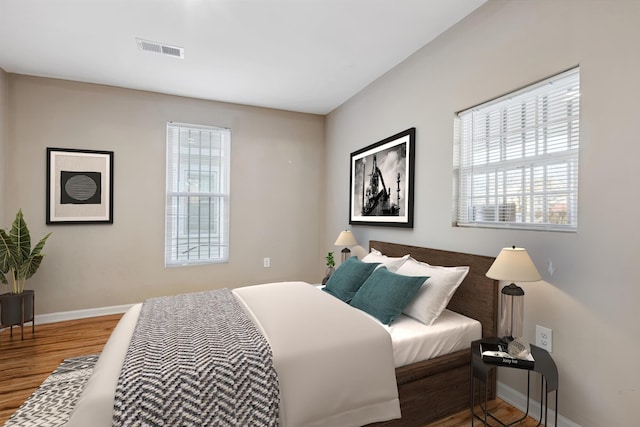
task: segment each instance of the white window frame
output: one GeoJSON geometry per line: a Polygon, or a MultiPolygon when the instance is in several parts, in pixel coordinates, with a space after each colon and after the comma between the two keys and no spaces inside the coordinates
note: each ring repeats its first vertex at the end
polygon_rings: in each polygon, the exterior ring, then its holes
{"type": "Polygon", "coordinates": [[[579,66],[514,92],[460,112],[455,116],[454,159],[454,224],[459,226],[576,232],[578,225],[578,176],[580,91],[579,66]]]}
{"type": "Polygon", "coordinates": [[[175,266],[229,262],[230,149],[231,131],[225,128],[169,122],[167,126],[166,191],[165,236],[165,266],[175,266]]]}

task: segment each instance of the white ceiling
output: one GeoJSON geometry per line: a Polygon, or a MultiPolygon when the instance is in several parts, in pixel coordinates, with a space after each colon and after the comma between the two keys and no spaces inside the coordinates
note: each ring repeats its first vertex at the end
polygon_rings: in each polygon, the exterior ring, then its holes
{"type": "Polygon", "coordinates": [[[327,114],[485,2],[487,0],[0,0],[0,65],[6,72],[73,80],[206,99],[318,114],[327,114]],[[185,48],[185,59],[180,59],[138,50],[137,38],[185,48]]]}

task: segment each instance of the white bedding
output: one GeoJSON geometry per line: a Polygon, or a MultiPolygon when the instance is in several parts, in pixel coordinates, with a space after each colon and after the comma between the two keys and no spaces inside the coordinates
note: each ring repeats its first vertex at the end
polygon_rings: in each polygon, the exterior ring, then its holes
{"type": "MultiPolygon", "coordinates": [[[[281,426],[362,425],[371,422],[399,417],[394,368],[470,347],[470,342],[481,337],[481,326],[479,322],[446,309],[432,326],[427,326],[410,317],[402,315],[390,326],[383,325],[371,317],[347,306],[339,300],[304,283],[280,283],[235,289],[234,293],[272,345],[275,365],[281,384],[281,426]],[[360,354],[355,356],[356,366],[362,369],[366,381],[378,381],[378,384],[350,381],[338,386],[337,381],[351,374],[346,366],[342,366],[337,347],[349,342],[360,348],[360,354]],[[386,348],[394,351],[376,350],[355,340],[362,338],[364,328],[376,337],[375,330],[386,332],[386,348]],[[392,366],[381,379],[373,379],[370,373],[380,369],[370,366],[372,354],[381,354],[384,364],[392,366]],[[364,401],[362,390],[373,390],[381,395],[372,398],[377,402],[370,404],[364,401]],[[345,324],[350,322],[344,316],[356,322],[352,327],[355,331],[345,328],[345,324]],[[304,303],[316,299],[318,295],[323,303],[319,305],[304,303]],[[265,314],[278,314],[258,321],[254,319],[265,314]],[[326,370],[336,377],[326,382],[326,370]],[[339,341],[331,343],[326,340],[330,337],[339,341]],[[335,332],[327,334],[325,328],[335,332]],[[295,343],[303,347],[291,347],[295,343]]],[[[111,426],[113,398],[120,370],[141,307],[140,303],[128,311],[116,327],[103,352],[67,426],[111,426]]]]}
{"type": "Polygon", "coordinates": [[[481,323],[475,320],[449,310],[445,310],[430,327],[406,315],[400,315],[390,326],[380,325],[386,328],[392,337],[395,367],[399,367],[469,348],[472,341],[476,340],[481,338],[482,330],[481,323]]]}
{"type": "Polygon", "coordinates": [[[378,421],[383,421],[400,417],[400,411],[393,362],[391,339],[375,320],[348,306],[338,299],[307,284],[295,283],[279,283],[241,288],[233,290],[262,331],[272,347],[274,363],[280,385],[281,407],[280,426],[359,426],[378,421]]]}
{"type": "MultiPolygon", "coordinates": [[[[261,320],[256,322],[271,344],[281,392],[280,418],[282,427],[356,426],[400,417],[400,411],[395,376],[391,338],[377,322],[329,295],[301,282],[291,282],[241,288],[233,291],[249,314],[261,320]]],[[[91,378],[82,394],[67,426],[111,426],[113,399],[121,367],[140,308],[138,304],[126,313],[105,346],[91,378]]]]}
{"type": "Polygon", "coordinates": [[[121,367],[124,361],[127,349],[133,333],[142,304],[137,304],[130,308],[123,316],[114,329],[109,339],[105,345],[90,377],[75,407],[66,427],[112,426],[113,404],[121,367]]]}
{"type": "MultiPolygon", "coordinates": [[[[427,325],[409,316],[402,314],[389,326],[382,324],[370,316],[373,319],[391,335],[394,358],[394,366],[397,368],[469,348],[472,341],[480,339],[482,335],[482,324],[476,320],[455,312],[445,309],[432,325],[427,325]]],[[[322,285],[317,285],[316,289],[323,289],[322,285]]]]}

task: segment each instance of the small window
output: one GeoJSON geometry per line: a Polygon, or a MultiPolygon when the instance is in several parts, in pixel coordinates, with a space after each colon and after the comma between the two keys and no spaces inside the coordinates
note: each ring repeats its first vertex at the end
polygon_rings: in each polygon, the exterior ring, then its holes
{"type": "Polygon", "coordinates": [[[456,223],[460,226],[470,226],[568,231],[576,231],[578,222],[578,166],[580,97],[578,67],[515,92],[458,113],[456,118],[454,174],[456,193],[456,223]]]}
{"type": "Polygon", "coordinates": [[[229,255],[229,199],[230,129],[173,123],[167,123],[167,161],[165,266],[227,262],[229,255]]]}

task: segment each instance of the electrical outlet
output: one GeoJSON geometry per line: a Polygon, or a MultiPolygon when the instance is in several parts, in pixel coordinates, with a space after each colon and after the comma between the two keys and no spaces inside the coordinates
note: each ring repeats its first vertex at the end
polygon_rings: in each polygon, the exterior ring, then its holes
{"type": "Polygon", "coordinates": [[[263,264],[265,268],[271,267],[270,266],[270,258],[266,257],[265,259],[264,257],[263,264]]]}
{"type": "Polygon", "coordinates": [[[552,330],[548,328],[536,325],[536,341],[535,345],[546,350],[550,353],[552,352],[552,330]]]}

